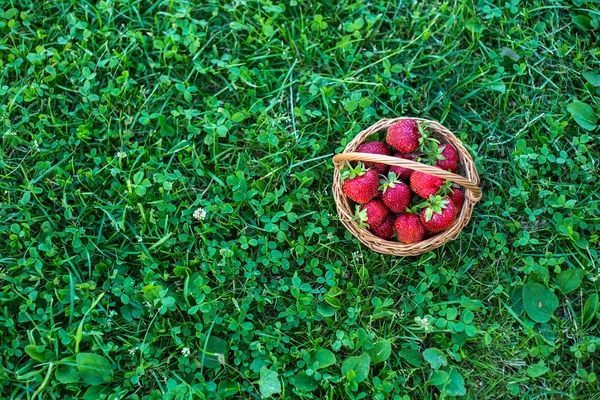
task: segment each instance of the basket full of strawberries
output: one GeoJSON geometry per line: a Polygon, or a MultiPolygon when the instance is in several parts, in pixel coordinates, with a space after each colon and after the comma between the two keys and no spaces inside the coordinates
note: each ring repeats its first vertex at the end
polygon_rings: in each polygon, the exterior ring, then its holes
{"type": "Polygon", "coordinates": [[[346,147],[343,153],[337,155],[333,158],[335,167],[333,191],[340,219],[347,229],[363,243],[376,252],[401,256],[418,255],[432,250],[457,237],[469,220],[474,206],[481,198],[479,179],[472,157],[454,134],[437,122],[418,118],[398,118],[382,120],[359,133],[346,147]],[[385,142],[376,137],[380,131],[386,131],[385,142]]]}

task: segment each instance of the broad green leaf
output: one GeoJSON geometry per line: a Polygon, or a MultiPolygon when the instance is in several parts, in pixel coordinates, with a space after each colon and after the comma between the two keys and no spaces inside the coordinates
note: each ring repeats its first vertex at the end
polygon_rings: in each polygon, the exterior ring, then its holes
{"type": "Polygon", "coordinates": [[[98,385],[111,382],[113,377],[113,370],[109,361],[103,356],[92,353],[77,353],[76,360],[77,368],[82,379],[87,385],[98,385]]]}
{"type": "Polygon", "coordinates": [[[557,277],[556,282],[560,289],[564,294],[570,293],[580,287],[584,273],[584,271],[582,270],[568,269],[561,272],[557,277]]]}
{"type": "Polygon", "coordinates": [[[595,293],[588,298],[584,306],[582,321],[584,326],[590,324],[593,319],[598,308],[598,293],[595,293]]]}
{"type": "Polygon", "coordinates": [[[81,399],[84,400],[97,400],[102,398],[107,398],[109,393],[112,391],[112,387],[109,385],[105,386],[92,386],[86,391],[81,399]],[[105,395],[104,397],[100,396],[105,395]]]}
{"type": "Polygon", "coordinates": [[[345,360],[342,365],[342,375],[350,380],[354,380],[357,384],[363,381],[368,377],[370,366],[370,358],[367,354],[363,353],[361,356],[351,357],[345,360]]]}
{"type": "Polygon", "coordinates": [[[582,102],[576,101],[571,103],[567,106],[567,110],[573,117],[577,123],[579,125],[584,129],[590,131],[596,129],[597,118],[591,106],[582,102]]]}
{"type": "Polygon", "coordinates": [[[440,350],[436,348],[430,348],[423,351],[423,356],[424,360],[430,364],[432,368],[436,370],[443,366],[447,366],[447,358],[445,354],[440,350]]]}
{"type": "Polygon", "coordinates": [[[529,376],[533,378],[536,378],[543,375],[549,371],[550,369],[542,363],[544,362],[540,360],[540,363],[536,364],[529,365],[529,366],[526,371],[529,376]]]}
{"type": "Polygon", "coordinates": [[[432,385],[439,386],[443,386],[448,380],[449,376],[447,372],[442,370],[433,370],[429,380],[429,383],[432,385]]]}
{"type": "Polygon", "coordinates": [[[328,304],[321,303],[317,306],[317,310],[322,316],[327,317],[331,317],[335,314],[335,310],[332,306],[328,304]]]}
{"type": "Polygon", "coordinates": [[[314,377],[306,374],[306,372],[302,371],[295,376],[293,385],[297,388],[302,391],[307,391],[309,392],[315,390],[318,386],[317,382],[314,377]]]}
{"type": "Polygon", "coordinates": [[[282,389],[281,384],[278,377],[278,373],[269,369],[265,365],[262,369],[260,373],[260,378],[258,382],[261,395],[262,398],[267,398],[275,394],[280,393],[282,389]]]}
{"type": "Polygon", "coordinates": [[[584,15],[577,15],[572,17],[572,22],[580,29],[585,31],[593,29],[592,28],[591,24],[591,20],[588,16],[584,15]]]}
{"type": "Polygon", "coordinates": [[[334,353],[327,349],[318,349],[311,353],[310,361],[308,366],[316,370],[325,368],[331,365],[335,364],[336,360],[334,353]],[[319,364],[315,367],[315,363],[319,364]]]}
{"type": "Polygon", "coordinates": [[[60,382],[64,384],[73,383],[78,382],[80,378],[79,374],[75,365],[62,364],[58,365],[55,374],[56,379],[60,382]]]}
{"type": "Polygon", "coordinates": [[[419,351],[412,349],[404,349],[400,351],[399,355],[403,358],[410,364],[413,366],[417,367],[421,366],[423,360],[423,356],[422,355],[419,351]]]}
{"type": "Polygon", "coordinates": [[[450,371],[448,381],[445,387],[443,388],[443,392],[451,396],[462,396],[466,394],[466,389],[464,385],[464,380],[462,376],[459,371],[455,367],[450,371]]]}
{"type": "Polygon", "coordinates": [[[218,397],[219,399],[226,398],[232,396],[233,396],[239,392],[240,384],[232,381],[224,380],[226,381],[221,381],[218,385],[217,391],[218,397]]]}
{"type": "Polygon", "coordinates": [[[369,356],[373,364],[376,364],[385,361],[390,357],[392,349],[390,341],[382,338],[379,338],[375,344],[374,348],[371,349],[366,352],[369,356]]]}
{"type": "Polygon", "coordinates": [[[475,17],[465,21],[465,28],[473,32],[477,33],[481,33],[483,30],[483,26],[481,22],[478,18],[475,17]]]}
{"type": "Polygon", "coordinates": [[[594,72],[588,71],[589,72],[585,72],[582,74],[585,79],[595,87],[600,87],[600,75],[594,72]]]}
{"type": "Polygon", "coordinates": [[[43,362],[47,361],[46,349],[45,346],[41,345],[38,346],[34,345],[29,345],[25,346],[25,352],[32,358],[38,361],[43,362]]]}
{"type": "MultiPolygon", "coordinates": [[[[220,366],[219,358],[222,357],[225,359],[227,358],[228,346],[227,342],[220,338],[214,336],[210,336],[206,344],[206,353],[204,353],[204,366],[211,368],[216,368],[220,366]]],[[[200,347],[200,361],[202,361],[202,353],[203,349],[200,347]]]]}
{"type": "Polygon", "coordinates": [[[558,306],[558,298],[546,287],[537,283],[528,283],[523,286],[523,291],[522,296],[525,309],[529,317],[534,321],[543,323],[548,322],[558,306]]]}

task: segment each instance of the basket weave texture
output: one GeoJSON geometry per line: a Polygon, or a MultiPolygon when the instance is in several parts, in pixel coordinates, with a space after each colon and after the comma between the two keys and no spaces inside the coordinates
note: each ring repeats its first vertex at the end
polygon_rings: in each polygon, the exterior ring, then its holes
{"type": "Polygon", "coordinates": [[[419,118],[404,117],[392,119],[383,119],[358,134],[346,147],[343,153],[335,155],[333,159],[335,168],[333,182],[333,194],[340,220],[353,235],[361,242],[375,252],[399,256],[413,256],[425,253],[437,248],[451,240],[455,240],[462,230],[470,220],[474,206],[481,198],[481,191],[479,187],[479,177],[475,167],[473,159],[461,142],[452,132],[437,122],[419,118]],[[343,192],[340,170],[349,161],[369,161],[405,167],[417,171],[421,171],[453,182],[465,188],[465,201],[462,209],[453,225],[448,229],[432,237],[417,243],[405,244],[395,241],[389,241],[376,236],[366,229],[359,228],[357,223],[353,218],[354,213],[352,201],[343,192]],[[459,174],[452,173],[432,166],[409,160],[388,156],[355,152],[357,147],[376,132],[387,128],[404,119],[412,119],[421,124],[426,123],[428,128],[441,143],[450,143],[456,149],[459,159],[459,174]]]}

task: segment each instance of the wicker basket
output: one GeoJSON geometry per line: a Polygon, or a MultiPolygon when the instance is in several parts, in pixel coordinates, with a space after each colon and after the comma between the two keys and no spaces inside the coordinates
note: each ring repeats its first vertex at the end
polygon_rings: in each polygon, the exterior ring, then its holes
{"type": "Polygon", "coordinates": [[[401,256],[415,256],[432,250],[457,237],[470,219],[474,205],[481,199],[481,191],[479,187],[479,178],[472,158],[466,149],[453,133],[443,126],[436,122],[418,118],[398,118],[394,119],[383,119],[358,134],[346,147],[343,153],[335,155],[333,159],[335,168],[333,186],[333,193],[340,219],[350,232],[369,248],[379,253],[401,256]],[[427,173],[455,183],[465,188],[465,200],[464,205],[454,224],[449,229],[419,243],[407,244],[381,239],[365,229],[359,228],[353,217],[354,212],[351,202],[342,191],[342,181],[340,175],[340,169],[345,165],[346,161],[368,161],[400,166],[427,173]],[[414,161],[388,156],[354,152],[363,141],[375,133],[404,119],[412,119],[420,123],[427,123],[428,129],[434,132],[440,142],[452,144],[457,151],[459,158],[459,171],[460,175],[414,161]]]}

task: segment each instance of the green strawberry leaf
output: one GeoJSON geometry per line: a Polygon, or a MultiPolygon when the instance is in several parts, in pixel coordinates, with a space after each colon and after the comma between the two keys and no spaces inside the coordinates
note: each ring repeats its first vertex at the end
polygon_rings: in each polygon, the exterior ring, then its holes
{"type": "Polygon", "coordinates": [[[431,219],[433,215],[433,210],[430,206],[429,208],[427,208],[425,213],[426,217],[426,221],[429,222],[431,219]]]}

